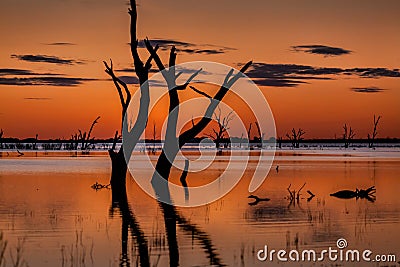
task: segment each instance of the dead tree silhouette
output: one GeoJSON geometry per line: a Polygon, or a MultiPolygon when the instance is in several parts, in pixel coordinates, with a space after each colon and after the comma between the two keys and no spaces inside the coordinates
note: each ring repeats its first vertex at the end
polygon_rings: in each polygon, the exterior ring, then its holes
{"type": "Polygon", "coordinates": [[[212,139],[215,143],[217,150],[219,150],[222,142],[223,142],[224,138],[226,138],[226,134],[229,129],[229,123],[234,119],[233,112],[233,111],[229,112],[225,117],[222,117],[222,112],[220,107],[219,106],[217,107],[218,111],[219,112],[215,111],[213,115],[214,120],[218,123],[217,127],[212,129],[213,133],[209,134],[204,134],[208,137],[212,139]]]}
{"type": "Polygon", "coordinates": [[[250,145],[250,143],[252,139],[251,140],[251,135],[252,123],[250,123],[249,126],[247,133],[249,143],[250,145]]]}
{"type": "Polygon", "coordinates": [[[198,74],[202,71],[201,69],[193,73],[184,84],[180,85],[175,84],[178,77],[182,74],[180,73],[176,74],[175,68],[177,55],[175,46],[172,46],[169,57],[169,68],[165,67],[162,61],[148,40],[145,40],[146,47],[152,56],[159,70],[162,74],[168,86],[169,106],[169,112],[167,122],[167,126],[164,146],[158,159],[152,181],[154,187],[158,182],[163,189],[162,179],[168,180],[172,165],[179,150],[188,142],[200,134],[211,121],[216,108],[230,89],[249,67],[252,63],[251,61],[244,65],[239,73],[233,75],[234,69],[231,70],[226,76],[223,84],[218,91],[213,97],[189,85],[198,74]],[[194,91],[209,99],[210,103],[203,117],[189,129],[184,132],[177,137],[176,133],[180,102],[178,92],[187,89],[188,87],[194,91]]]}
{"type": "Polygon", "coordinates": [[[79,131],[78,139],[81,140],[81,150],[87,150],[89,147],[90,143],[94,141],[94,138],[91,139],[91,134],[95,125],[97,124],[99,119],[100,119],[100,116],[93,121],[90,128],[88,132],[81,133],[83,132],[81,130],[77,130],[79,131]]]}
{"type": "Polygon", "coordinates": [[[3,129],[0,129],[0,149],[3,149],[3,137],[4,133],[3,129]]]}
{"type": "Polygon", "coordinates": [[[254,140],[258,143],[257,145],[258,147],[262,147],[264,137],[264,133],[261,132],[261,129],[258,122],[256,120],[255,124],[257,129],[258,137],[255,137],[254,140]]]}
{"type": "Polygon", "coordinates": [[[374,143],[375,139],[378,134],[377,129],[377,127],[381,118],[381,116],[378,116],[377,119],[375,114],[374,117],[374,125],[372,134],[368,134],[368,139],[369,145],[368,143],[369,148],[374,148],[374,143]]]}
{"type": "Polygon", "coordinates": [[[299,128],[297,132],[296,131],[293,127],[291,133],[291,134],[286,133],[286,137],[291,141],[293,149],[294,148],[299,148],[300,146],[300,141],[304,139],[303,138],[302,136],[306,133],[305,132],[303,129],[299,128]]]}
{"type": "MultiPolygon", "coordinates": [[[[116,76],[113,67],[112,61],[110,59],[110,65],[104,61],[105,71],[111,78],[117,90],[120,99],[122,111],[121,124],[121,131],[124,137],[129,138],[129,142],[125,142],[116,153],[115,148],[119,138],[118,131],[116,132],[112,148],[109,150],[109,154],[112,164],[112,170],[110,183],[112,187],[117,187],[124,188],[126,183],[127,163],[131,156],[132,152],[139,140],[146,127],[148,119],[148,113],[150,100],[149,85],[147,82],[149,76],[149,72],[153,55],[150,55],[146,62],[142,61],[138,51],[137,26],[137,19],[138,17],[136,4],[136,0],[130,0],[130,5],[129,14],[131,18],[130,25],[130,45],[134,66],[135,72],[139,80],[140,90],[140,104],[137,118],[133,126],[128,124],[126,113],[132,96],[126,83],[116,76]]],[[[158,46],[152,49],[157,53],[158,46]]]]}
{"type": "Polygon", "coordinates": [[[343,133],[344,147],[347,148],[349,147],[352,139],[354,138],[355,134],[354,130],[350,127],[349,130],[346,123],[343,127],[344,132],[343,133]]]}

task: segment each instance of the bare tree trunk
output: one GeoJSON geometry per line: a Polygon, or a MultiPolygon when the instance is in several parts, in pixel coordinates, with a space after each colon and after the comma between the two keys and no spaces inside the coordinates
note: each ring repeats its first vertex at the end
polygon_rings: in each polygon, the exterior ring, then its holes
{"type": "MultiPolygon", "coordinates": [[[[137,9],[135,0],[130,0],[130,8],[129,12],[131,19],[130,35],[131,39],[130,48],[131,46],[131,52],[134,63],[134,68],[140,84],[140,104],[138,116],[132,128],[128,124],[128,119],[126,115],[131,98],[131,94],[126,84],[114,74],[112,61],[110,62],[110,66],[105,62],[106,73],[111,77],[118,92],[122,108],[121,129],[123,136],[127,139],[120,148],[118,152],[114,152],[116,140],[113,146],[109,153],[112,163],[112,170],[110,183],[112,187],[118,186],[123,191],[125,186],[127,167],[127,162],[129,162],[131,155],[134,149],[146,127],[147,123],[150,100],[149,85],[147,82],[150,68],[151,68],[152,55],[150,55],[146,62],[143,62],[140,57],[138,51],[138,44],[136,26],[137,28],[137,9]],[[123,92],[125,92],[125,97],[123,92]]],[[[159,46],[151,49],[153,49],[156,54],[159,46]]]]}
{"type": "Polygon", "coordinates": [[[118,152],[112,151],[114,150],[109,150],[109,155],[111,159],[112,166],[112,170],[111,175],[110,184],[113,190],[113,194],[121,191],[123,193],[125,190],[127,167],[128,169],[127,164],[125,160],[123,149],[122,147],[118,152]]]}
{"type": "Polygon", "coordinates": [[[373,131],[371,135],[369,133],[368,136],[369,145],[368,143],[369,148],[374,148],[374,143],[375,139],[378,134],[377,129],[377,127],[381,118],[381,116],[378,116],[377,119],[375,114],[374,117],[374,124],[373,131]]]}
{"type": "MultiPolygon", "coordinates": [[[[212,117],[217,107],[230,89],[250,66],[252,63],[251,61],[244,65],[239,73],[233,76],[233,68],[226,76],[224,82],[213,98],[204,93],[200,93],[210,99],[210,103],[203,117],[191,128],[183,133],[178,138],[176,135],[176,130],[179,111],[179,99],[178,90],[183,90],[187,88],[190,83],[200,72],[200,70],[191,75],[185,84],[178,86],[176,85],[175,64],[176,59],[175,46],[171,50],[169,63],[169,70],[165,69],[164,65],[159,57],[154,51],[152,47],[146,42],[147,48],[152,55],[159,69],[162,73],[168,85],[169,101],[170,101],[165,143],[157,162],[154,174],[152,178],[152,183],[153,187],[159,187],[164,188],[168,186],[161,179],[168,181],[172,165],[180,149],[188,142],[194,138],[205,129],[212,119],[212,117]]],[[[200,92],[200,91],[190,86],[195,92],[200,92]]]]}

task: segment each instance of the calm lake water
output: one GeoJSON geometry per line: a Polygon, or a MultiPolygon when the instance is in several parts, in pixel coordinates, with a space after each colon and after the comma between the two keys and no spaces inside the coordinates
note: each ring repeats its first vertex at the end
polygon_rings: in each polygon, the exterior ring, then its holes
{"type": "MultiPolygon", "coordinates": [[[[109,184],[111,165],[107,155],[72,157],[67,154],[43,155],[28,154],[18,158],[4,155],[0,159],[0,230],[8,243],[5,255],[7,266],[13,266],[10,251],[15,259],[18,241],[23,248],[22,257],[30,267],[84,266],[170,266],[170,261],[185,266],[400,266],[396,263],[310,262],[289,263],[279,262],[262,262],[257,259],[257,252],[266,245],[270,249],[301,250],[310,249],[320,251],[329,247],[337,248],[336,241],[341,238],[347,239],[348,249],[370,250],[375,254],[397,254],[396,262],[400,260],[400,208],[399,188],[400,152],[335,153],[278,151],[272,168],[265,182],[254,194],[271,200],[250,206],[248,187],[255,164],[250,163],[240,183],[227,195],[221,199],[205,206],[194,208],[176,208],[176,231],[166,231],[165,210],[152,198],[142,191],[131,177],[127,182],[128,204],[112,209],[111,191],[107,189],[96,191],[90,187],[96,182],[109,184]],[[376,186],[376,202],[365,199],[339,199],[329,195],[334,192],[346,189],[364,189],[376,186]],[[306,182],[299,201],[289,201],[287,188],[291,184],[291,190],[297,190],[306,182]],[[308,202],[308,189],[316,196],[308,202]],[[279,164],[279,173],[274,169],[279,164]]],[[[210,166],[206,173],[189,174],[187,180],[189,185],[206,183],[218,176],[226,165],[227,158],[222,156],[210,166]]],[[[180,171],[174,170],[171,176],[172,181],[179,179],[180,171]]]]}

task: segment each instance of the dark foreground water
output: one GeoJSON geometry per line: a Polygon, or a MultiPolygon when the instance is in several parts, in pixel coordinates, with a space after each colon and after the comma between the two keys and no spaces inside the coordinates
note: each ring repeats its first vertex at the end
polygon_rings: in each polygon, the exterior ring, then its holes
{"type": "MultiPolygon", "coordinates": [[[[32,155],[16,158],[3,156],[0,160],[0,231],[4,234],[0,243],[0,250],[7,240],[7,246],[3,257],[6,261],[6,266],[12,266],[18,255],[31,267],[80,266],[165,266],[177,264],[181,266],[390,266],[399,266],[400,254],[400,189],[399,184],[400,156],[399,152],[384,154],[362,153],[344,156],[342,152],[326,154],[282,152],[278,154],[267,180],[254,194],[260,197],[268,197],[270,201],[249,205],[248,185],[254,166],[250,165],[240,183],[224,198],[205,206],[194,208],[178,208],[174,210],[176,222],[165,220],[167,211],[139,188],[132,178],[128,179],[128,202],[112,209],[111,190],[105,189],[95,192],[90,186],[96,182],[109,184],[110,162],[106,156],[82,157],[32,155]],[[267,245],[269,250],[296,250],[300,252],[311,249],[319,252],[330,247],[337,249],[337,239],[346,238],[348,249],[357,249],[361,252],[367,249],[372,251],[371,260],[378,254],[386,255],[396,254],[396,262],[351,262],[329,261],[326,257],[324,262],[279,262],[275,254],[273,262],[257,260],[257,253],[267,245]],[[376,202],[365,199],[339,199],[329,196],[334,192],[345,189],[365,188],[376,186],[376,202]],[[289,201],[287,187],[291,184],[291,190],[297,190],[306,183],[299,200],[289,201]],[[307,189],[317,196],[309,201],[307,189]],[[279,173],[274,169],[279,164],[279,173]],[[23,249],[18,253],[18,246],[23,249]]],[[[216,178],[225,165],[225,157],[220,157],[205,173],[189,175],[187,179],[189,184],[202,184],[216,178]]],[[[181,173],[174,171],[171,180],[176,179],[181,173]]]]}

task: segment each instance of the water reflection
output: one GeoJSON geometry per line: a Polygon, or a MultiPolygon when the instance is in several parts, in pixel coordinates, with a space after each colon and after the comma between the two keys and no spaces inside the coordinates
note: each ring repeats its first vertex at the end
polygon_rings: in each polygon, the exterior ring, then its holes
{"type": "Polygon", "coordinates": [[[120,267],[129,267],[131,263],[129,258],[128,247],[128,240],[129,232],[131,233],[131,237],[135,239],[138,247],[139,252],[139,256],[140,266],[145,267],[150,266],[148,243],[144,233],[136,219],[136,218],[128,202],[126,190],[126,187],[116,189],[115,186],[112,190],[112,203],[109,211],[109,215],[112,219],[116,210],[121,217],[122,221],[121,226],[121,246],[120,267]]]}
{"type": "Polygon", "coordinates": [[[376,197],[375,195],[376,191],[375,186],[373,186],[365,190],[356,188],[356,190],[355,191],[349,190],[342,190],[332,194],[330,194],[331,196],[342,199],[351,199],[356,198],[356,200],[361,199],[366,199],[371,202],[375,202],[376,201],[376,197]]]}
{"type": "MultiPolygon", "coordinates": [[[[163,184],[153,187],[159,199],[157,201],[159,207],[162,212],[163,216],[168,247],[169,262],[169,266],[174,267],[180,266],[180,252],[178,243],[177,226],[187,235],[199,242],[208,259],[211,266],[224,266],[210,237],[206,232],[200,229],[197,225],[193,224],[181,214],[179,213],[174,205],[165,203],[160,200],[167,200],[168,203],[172,203],[169,188],[167,183],[163,183],[164,180],[158,180],[163,184]]],[[[112,203],[108,213],[112,219],[117,211],[122,220],[121,225],[121,253],[119,267],[131,267],[131,261],[128,250],[128,238],[130,233],[132,238],[138,246],[138,254],[140,266],[145,267],[150,266],[150,257],[149,252],[148,239],[141,228],[129,204],[127,196],[126,187],[113,187],[112,188],[112,203]]],[[[188,165],[183,172],[186,178],[188,165]]],[[[159,257],[156,264],[158,265],[159,257]]]]}
{"type": "MultiPolygon", "coordinates": [[[[200,242],[203,249],[207,255],[210,265],[215,266],[225,266],[222,262],[211,239],[208,234],[201,230],[195,225],[190,223],[184,216],[178,213],[176,207],[172,204],[173,202],[170,192],[169,185],[165,179],[158,177],[158,179],[153,179],[152,183],[153,189],[158,199],[158,204],[163,213],[165,226],[167,237],[169,253],[169,258],[170,266],[173,267],[179,266],[179,250],[177,238],[177,223],[184,232],[200,242]]],[[[187,187],[186,178],[188,173],[189,161],[186,160],[184,169],[181,176],[180,180],[183,184],[186,189],[187,187]]],[[[185,189],[185,199],[189,201],[189,193],[185,189]]],[[[154,175],[158,175],[157,170],[154,175]]]]}
{"type": "MultiPolygon", "coordinates": [[[[266,266],[266,262],[257,262],[256,253],[266,244],[272,248],[324,249],[332,245],[340,238],[345,238],[351,248],[370,249],[377,253],[397,253],[399,246],[400,200],[397,187],[400,160],[378,160],[374,162],[354,160],[349,164],[339,160],[320,163],[319,159],[302,161],[300,156],[294,161],[278,158],[279,172],[273,171],[260,189],[254,192],[254,196],[271,199],[251,206],[247,189],[252,175],[247,174],[233,191],[220,200],[203,207],[191,208],[180,208],[158,202],[145,194],[131,179],[127,179],[127,187],[121,191],[105,189],[95,191],[89,187],[95,183],[108,184],[110,177],[109,159],[105,157],[81,158],[39,158],[0,159],[0,228],[9,244],[9,248],[16,248],[18,239],[25,238],[23,257],[30,266],[54,267],[62,265],[64,258],[64,266],[79,266],[83,259],[86,266],[106,267],[129,266],[266,266]],[[373,203],[362,198],[358,201],[331,197],[331,193],[358,187],[365,190],[375,183],[377,200],[373,203]],[[300,200],[290,204],[287,188],[290,183],[297,192],[306,181],[300,200]],[[307,203],[307,189],[316,195],[307,203]]],[[[207,172],[207,176],[196,173],[189,173],[187,179],[188,186],[207,182],[218,175],[220,165],[215,165],[207,172]]],[[[182,173],[176,169],[171,172],[171,180],[178,183],[182,173]]],[[[167,198],[169,188],[157,194],[167,198]]],[[[347,263],[342,266],[357,266],[357,263],[347,263]]],[[[297,266],[289,263],[278,266],[297,266]]],[[[330,264],[321,263],[322,267],[330,264]]]]}

